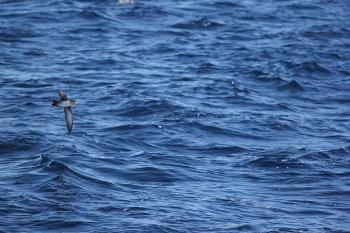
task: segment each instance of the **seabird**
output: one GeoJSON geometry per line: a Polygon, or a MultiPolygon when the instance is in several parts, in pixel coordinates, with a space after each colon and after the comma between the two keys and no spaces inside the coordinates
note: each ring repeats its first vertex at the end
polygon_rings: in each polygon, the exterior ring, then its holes
{"type": "Polygon", "coordinates": [[[52,106],[55,107],[63,107],[64,109],[65,117],[67,128],[69,133],[71,133],[73,126],[73,116],[71,108],[77,104],[77,101],[72,99],[69,99],[64,91],[59,91],[59,95],[61,99],[61,101],[52,100],[52,106]]]}

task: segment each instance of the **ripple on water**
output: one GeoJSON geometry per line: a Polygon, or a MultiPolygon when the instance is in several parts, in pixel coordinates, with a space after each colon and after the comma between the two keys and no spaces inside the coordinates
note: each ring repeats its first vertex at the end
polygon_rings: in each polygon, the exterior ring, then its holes
{"type": "Polygon", "coordinates": [[[35,150],[35,149],[40,147],[40,139],[34,136],[28,135],[28,134],[20,136],[16,136],[11,134],[6,134],[6,136],[1,138],[0,136],[0,152],[3,153],[9,153],[19,151],[23,152],[28,151],[35,150]]]}
{"type": "Polygon", "coordinates": [[[57,1],[6,1],[1,1],[0,20],[0,232],[247,232],[346,232],[349,228],[349,140],[348,135],[350,54],[349,5],[347,0],[327,1],[190,0],[184,1],[57,1]],[[74,109],[74,130],[68,135],[62,110],[51,110],[50,101],[58,98],[57,91],[62,89],[80,102],[74,109]]]}
{"type": "Polygon", "coordinates": [[[221,23],[205,18],[200,18],[200,19],[183,22],[179,22],[173,25],[174,28],[181,29],[193,30],[210,29],[215,29],[224,25],[225,24],[221,23]]]}
{"type": "Polygon", "coordinates": [[[179,106],[167,100],[162,99],[158,100],[143,100],[136,99],[128,101],[120,106],[117,111],[118,111],[118,115],[129,117],[143,117],[149,115],[160,114],[164,112],[175,111],[181,109],[181,106],[179,106]]]}

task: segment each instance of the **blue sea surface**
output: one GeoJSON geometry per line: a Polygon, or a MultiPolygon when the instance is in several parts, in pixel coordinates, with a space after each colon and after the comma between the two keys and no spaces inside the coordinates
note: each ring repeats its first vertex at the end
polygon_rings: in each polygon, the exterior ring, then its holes
{"type": "Polygon", "coordinates": [[[0,0],[0,232],[119,232],[136,233],[143,232],[186,233],[271,232],[350,232],[350,0],[160,0],[155,1],[137,0],[46,0],[40,1],[18,0],[0,0]],[[64,90],[70,98],[78,100],[78,105],[73,107],[74,125],[72,134],[67,133],[63,109],[51,107],[51,101],[59,99],[58,90],[64,90]]]}

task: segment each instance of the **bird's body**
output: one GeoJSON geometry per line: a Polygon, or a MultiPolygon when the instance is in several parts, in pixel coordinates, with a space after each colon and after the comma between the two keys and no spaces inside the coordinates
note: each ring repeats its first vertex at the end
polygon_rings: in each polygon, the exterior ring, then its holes
{"type": "Polygon", "coordinates": [[[56,100],[52,101],[52,106],[55,107],[72,107],[76,105],[77,103],[77,101],[76,100],[72,100],[58,101],[54,101],[56,100]]]}
{"type": "Polygon", "coordinates": [[[63,107],[64,109],[65,117],[67,128],[69,133],[71,133],[73,126],[73,116],[71,108],[77,104],[77,101],[72,99],[73,100],[69,100],[67,96],[63,91],[59,91],[59,95],[61,99],[61,101],[55,101],[57,100],[52,101],[52,106],[55,107],[63,107]]]}

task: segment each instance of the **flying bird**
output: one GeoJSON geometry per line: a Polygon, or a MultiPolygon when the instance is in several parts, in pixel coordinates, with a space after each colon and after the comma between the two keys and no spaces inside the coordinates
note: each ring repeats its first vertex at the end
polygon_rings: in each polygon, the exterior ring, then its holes
{"type": "Polygon", "coordinates": [[[53,100],[52,102],[52,106],[55,107],[63,107],[64,109],[65,117],[67,128],[69,133],[71,133],[73,126],[73,116],[71,108],[77,104],[77,101],[73,99],[68,99],[67,94],[63,91],[59,91],[59,95],[61,99],[60,101],[53,100]]]}

